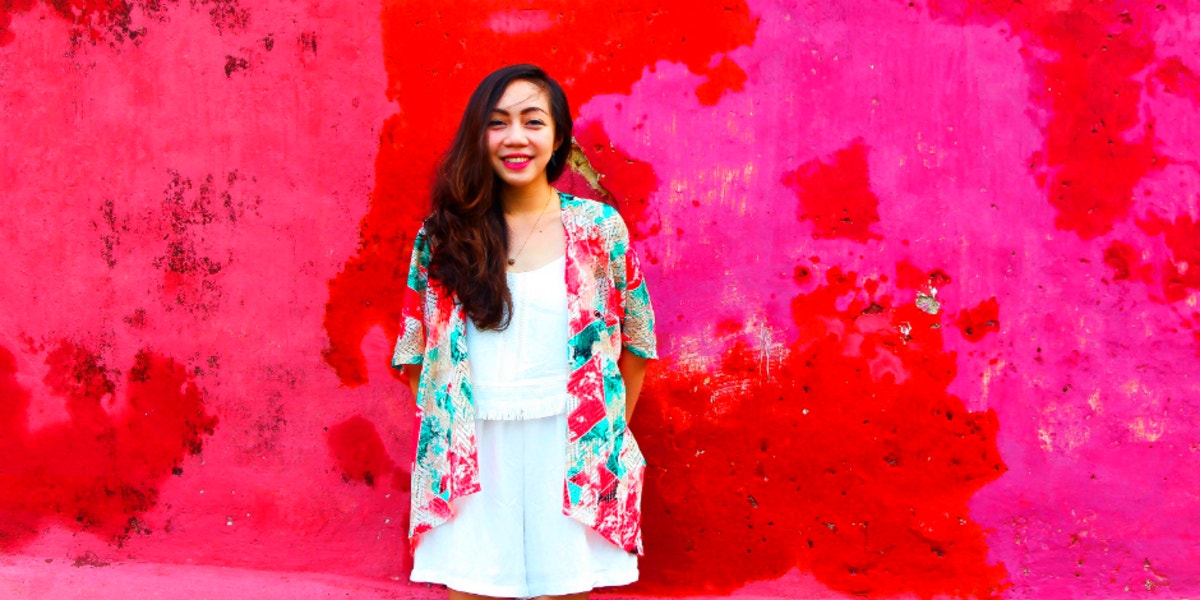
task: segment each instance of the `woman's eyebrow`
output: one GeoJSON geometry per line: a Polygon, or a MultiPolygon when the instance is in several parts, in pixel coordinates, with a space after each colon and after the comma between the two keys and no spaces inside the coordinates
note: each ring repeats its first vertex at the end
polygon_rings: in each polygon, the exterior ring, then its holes
{"type": "MultiPolygon", "coordinates": [[[[550,114],[544,109],[537,106],[531,106],[523,109],[519,113],[523,115],[535,112],[540,112],[546,114],[550,114]]],[[[509,111],[499,107],[493,108],[493,113],[498,113],[505,116],[509,115],[509,111]]]]}

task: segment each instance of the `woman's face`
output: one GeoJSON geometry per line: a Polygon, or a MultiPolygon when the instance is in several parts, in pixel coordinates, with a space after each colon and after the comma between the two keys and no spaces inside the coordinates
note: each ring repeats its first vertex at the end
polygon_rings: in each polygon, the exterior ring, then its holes
{"type": "Polygon", "coordinates": [[[551,116],[548,94],[538,86],[528,81],[518,80],[509,84],[490,116],[487,127],[488,152],[492,167],[506,185],[516,188],[523,188],[531,184],[546,181],[546,168],[555,149],[555,127],[551,116]]]}

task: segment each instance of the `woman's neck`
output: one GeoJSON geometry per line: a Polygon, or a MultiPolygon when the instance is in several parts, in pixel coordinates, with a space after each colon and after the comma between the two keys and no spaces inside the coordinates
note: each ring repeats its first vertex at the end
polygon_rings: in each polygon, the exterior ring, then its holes
{"type": "Polygon", "coordinates": [[[533,184],[520,188],[506,187],[501,194],[501,202],[505,215],[518,215],[543,212],[555,193],[552,188],[546,181],[539,184],[533,184]]]}

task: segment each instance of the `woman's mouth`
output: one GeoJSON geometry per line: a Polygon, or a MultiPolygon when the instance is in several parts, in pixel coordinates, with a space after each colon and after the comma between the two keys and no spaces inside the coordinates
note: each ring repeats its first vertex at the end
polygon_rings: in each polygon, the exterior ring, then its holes
{"type": "Polygon", "coordinates": [[[519,170],[523,169],[532,163],[531,157],[524,155],[512,155],[508,156],[502,157],[502,161],[507,168],[515,170],[519,170]]]}

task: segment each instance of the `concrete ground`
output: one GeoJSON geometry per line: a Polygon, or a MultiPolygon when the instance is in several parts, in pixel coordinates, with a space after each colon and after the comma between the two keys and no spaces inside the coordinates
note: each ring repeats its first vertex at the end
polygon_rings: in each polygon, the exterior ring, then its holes
{"type": "MultiPolygon", "coordinates": [[[[385,581],[316,573],[261,571],[222,567],[152,563],[113,563],[100,566],[63,560],[14,555],[0,556],[0,598],[7,600],[263,600],[290,599],[314,600],[331,599],[378,600],[406,599],[421,600],[441,600],[445,598],[445,590],[401,581],[385,581]]],[[[777,581],[754,584],[732,594],[739,600],[776,600],[787,598],[836,599],[846,597],[829,591],[816,591],[813,580],[794,572],[777,581]]],[[[610,594],[595,594],[599,600],[631,600],[629,596],[610,594]]],[[[687,600],[718,600],[716,596],[694,596],[687,600]]]]}
{"type": "Polygon", "coordinates": [[[208,600],[341,599],[352,598],[356,600],[427,599],[444,598],[444,591],[402,582],[390,582],[314,573],[258,571],[234,568],[148,563],[113,563],[105,566],[77,565],[69,561],[17,556],[0,557],[0,598],[18,600],[208,600]]]}

